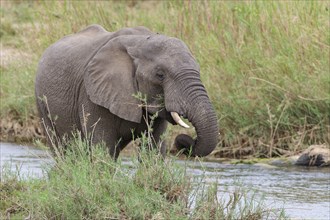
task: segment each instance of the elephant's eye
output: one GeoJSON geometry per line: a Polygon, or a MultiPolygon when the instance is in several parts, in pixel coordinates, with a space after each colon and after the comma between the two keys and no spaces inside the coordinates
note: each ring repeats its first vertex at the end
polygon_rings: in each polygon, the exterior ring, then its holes
{"type": "Polygon", "coordinates": [[[164,74],[164,72],[160,70],[158,71],[157,71],[156,75],[159,80],[163,81],[165,77],[164,74]]]}

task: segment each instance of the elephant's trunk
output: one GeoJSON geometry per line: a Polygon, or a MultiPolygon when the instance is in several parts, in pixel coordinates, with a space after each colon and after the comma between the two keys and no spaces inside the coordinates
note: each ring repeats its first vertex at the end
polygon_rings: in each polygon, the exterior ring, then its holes
{"type": "MultiPolygon", "coordinates": [[[[195,102],[192,106],[195,107],[191,108],[188,114],[188,120],[192,123],[196,130],[197,136],[195,140],[188,136],[185,137],[187,142],[187,140],[193,143],[183,147],[187,148],[185,153],[191,154],[191,156],[206,156],[212,152],[216,146],[218,141],[218,135],[219,133],[216,115],[209,100],[205,99],[201,100],[195,102]],[[191,150],[189,148],[191,144],[191,150]]],[[[176,143],[178,147],[180,142],[180,138],[184,137],[181,135],[176,138],[176,143]]]]}
{"type": "MultiPolygon", "coordinates": [[[[178,91],[181,95],[179,99],[180,108],[176,110],[174,105],[168,104],[170,110],[178,111],[178,113],[188,118],[188,120],[192,123],[196,130],[197,136],[195,140],[188,135],[182,134],[176,137],[175,144],[178,149],[183,151],[185,154],[193,156],[206,156],[212,152],[215,148],[217,144],[219,132],[216,114],[209,99],[205,89],[200,80],[198,74],[193,76],[189,74],[189,80],[185,80],[189,84],[185,84],[181,90],[174,89],[174,91],[178,91]]],[[[183,81],[183,79],[178,81],[183,81]]]]}

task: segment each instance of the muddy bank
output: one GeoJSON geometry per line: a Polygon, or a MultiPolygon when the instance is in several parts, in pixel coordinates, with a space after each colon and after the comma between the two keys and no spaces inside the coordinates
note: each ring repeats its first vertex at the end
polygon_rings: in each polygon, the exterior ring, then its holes
{"type": "Polygon", "coordinates": [[[29,115],[25,117],[19,116],[16,112],[12,112],[5,117],[1,117],[0,122],[0,141],[4,142],[29,143],[33,143],[33,140],[40,139],[44,140],[45,138],[43,135],[41,125],[39,121],[39,118],[34,115],[29,115]]]}

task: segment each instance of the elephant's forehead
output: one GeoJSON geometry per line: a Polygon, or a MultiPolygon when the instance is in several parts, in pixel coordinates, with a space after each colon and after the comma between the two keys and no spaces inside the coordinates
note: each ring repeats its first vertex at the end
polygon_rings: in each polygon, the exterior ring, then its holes
{"type": "Polygon", "coordinates": [[[173,48],[174,49],[188,49],[188,48],[183,41],[180,40],[176,38],[171,37],[163,41],[165,47],[169,48],[169,49],[173,48]]]}
{"type": "Polygon", "coordinates": [[[184,51],[189,51],[188,47],[180,40],[176,38],[164,36],[165,35],[157,35],[159,34],[156,35],[148,36],[144,44],[144,45],[147,49],[151,49],[156,50],[159,52],[168,52],[175,51],[173,52],[184,51]]]}
{"type": "Polygon", "coordinates": [[[190,53],[184,52],[177,52],[179,53],[174,53],[169,56],[168,55],[166,59],[165,57],[166,63],[167,61],[169,66],[170,65],[173,69],[182,68],[194,69],[198,71],[199,71],[199,66],[195,60],[190,53]]]}
{"type": "Polygon", "coordinates": [[[166,66],[170,67],[173,69],[184,66],[188,66],[197,70],[199,70],[199,67],[195,59],[192,55],[189,49],[184,42],[179,39],[173,37],[169,37],[162,35],[153,35],[147,37],[144,43],[144,56],[151,60],[155,60],[162,64],[166,63],[166,66]]]}

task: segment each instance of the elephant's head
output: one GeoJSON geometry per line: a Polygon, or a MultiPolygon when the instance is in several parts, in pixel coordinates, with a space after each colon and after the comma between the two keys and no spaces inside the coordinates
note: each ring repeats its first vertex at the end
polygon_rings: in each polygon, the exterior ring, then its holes
{"type": "Polygon", "coordinates": [[[149,35],[129,35],[119,36],[108,41],[97,53],[93,58],[88,65],[85,77],[85,84],[87,92],[93,102],[108,109],[113,113],[124,119],[134,122],[139,123],[143,120],[142,113],[144,108],[151,114],[159,111],[159,117],[163,117],[173,124],[177,123],[183,126],[186,126],[179,116],[186,118],[191,122],[196,129],[197,133],[197,137],[194,141],[189,135],[179,135],[176,139],[176,146],[180,149],[185,149],[185,153],[189,153],[194,156],[206,156],[214,149],[217,143],[218,131],[217,118],[209,99],[206,91],[200,79],[199,66],[187,47],[181,40],[174,38],[156,34],[149,35]],[[148,107],[146,107],[133,95],[139,92],[146,95],[148,107]]]}

